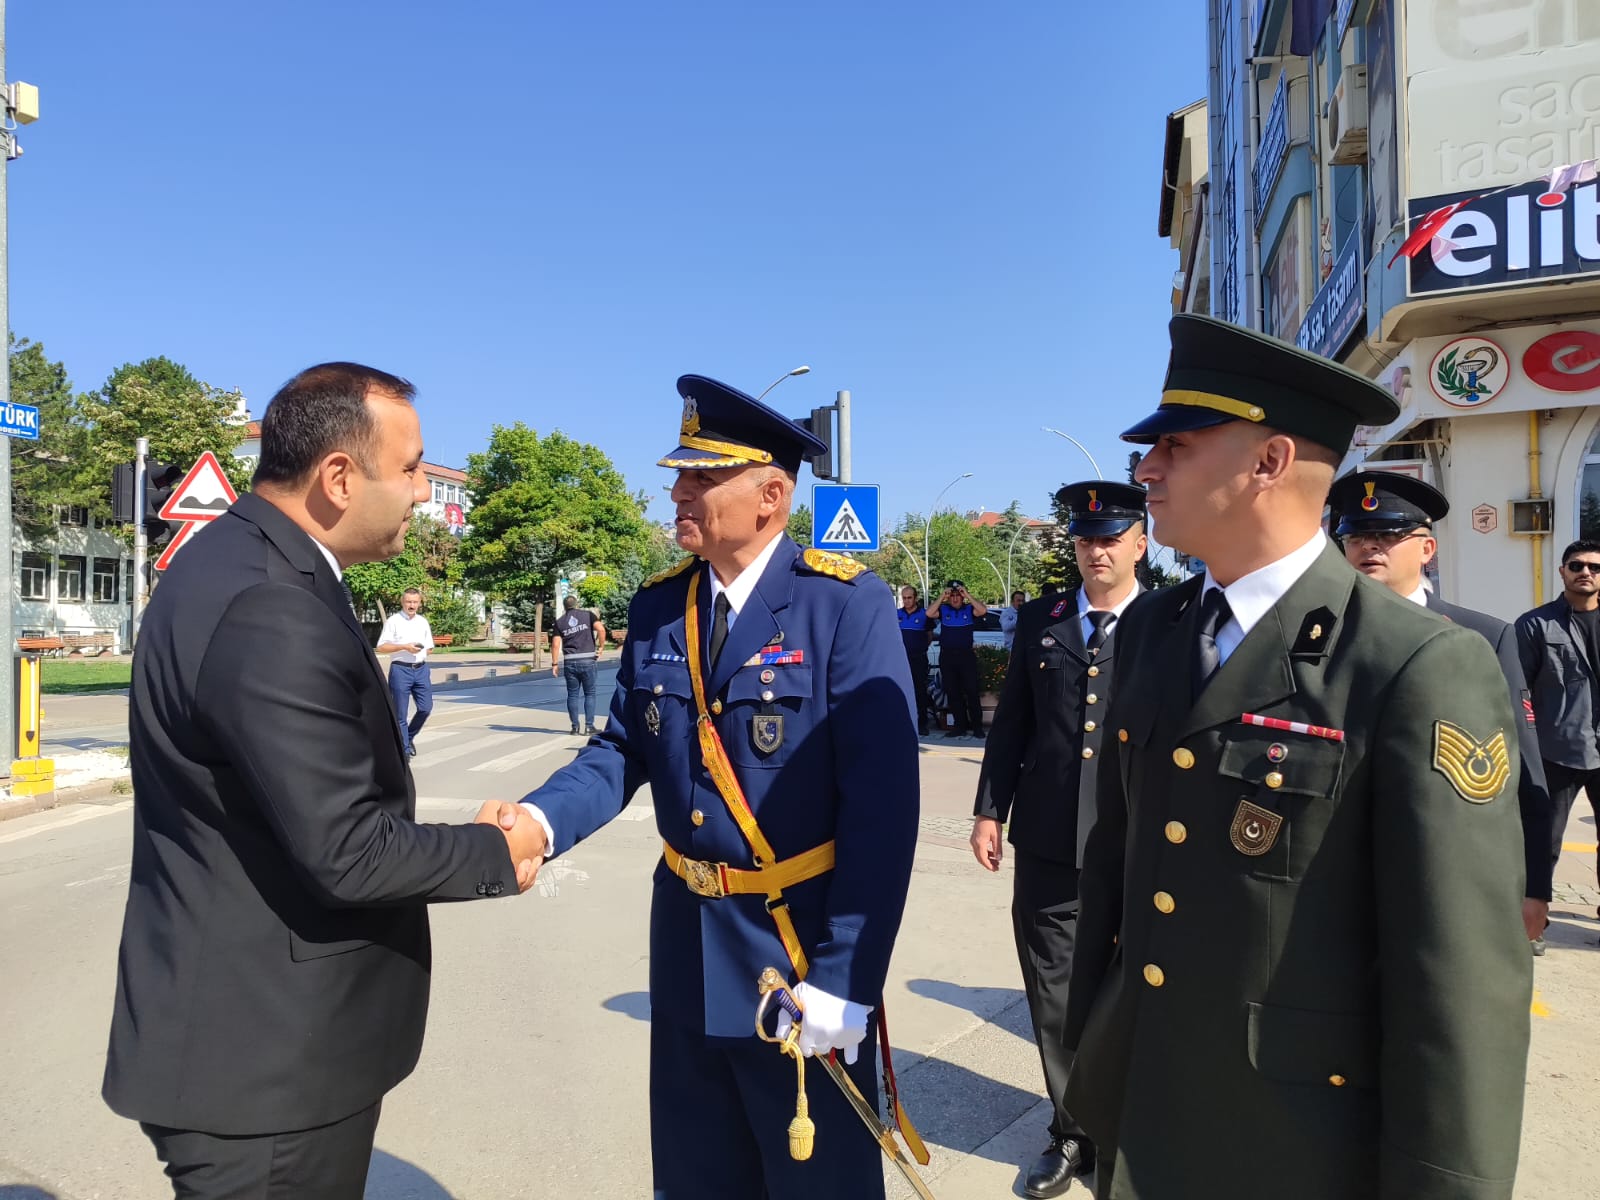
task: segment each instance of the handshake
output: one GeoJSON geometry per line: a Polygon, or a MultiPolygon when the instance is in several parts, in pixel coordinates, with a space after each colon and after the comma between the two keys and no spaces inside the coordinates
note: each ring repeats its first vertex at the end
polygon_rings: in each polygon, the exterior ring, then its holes
{"type": "Polygon", "coordinates": [[[546,830],[527,807],[518,803],[491,800],[484,802],[475,819],[475,823],[494,825],[499,828],[506,838],[511,859],[515,866],[519,893],[524,893],[532,887],[548,851],[546,830]]]}

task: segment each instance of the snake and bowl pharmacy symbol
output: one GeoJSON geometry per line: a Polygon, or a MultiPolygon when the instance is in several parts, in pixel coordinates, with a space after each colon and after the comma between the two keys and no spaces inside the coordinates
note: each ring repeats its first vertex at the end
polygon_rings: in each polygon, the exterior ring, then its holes
{"type": "Polygon", "coordinates": [[[1509,378],[1509,360],[1504,350],[1492,340],[1475,336],[1455,339],[1444,345],[1435,356],[1430,367],[1430,383],[1435,394],[1445,403],[1458,408],[1475,408],[1485,405],[1502,391],[1509,378]]]}

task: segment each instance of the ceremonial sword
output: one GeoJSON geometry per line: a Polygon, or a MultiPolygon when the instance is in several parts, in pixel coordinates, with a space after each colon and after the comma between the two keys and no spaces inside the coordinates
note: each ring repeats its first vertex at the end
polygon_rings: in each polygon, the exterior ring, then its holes
{"type": "MultiPolygon", "coordinates": [[[[803,1007],[776,968],[769,967],[763,970],[758,982],[761,998],[756,1015],[756,1033],[762,1040],[778,1045],[781,1051],[795,1058],[799,1080],[796,1117],[790,1128],[791,1155],[799,1161],[810,1157],[814,1127],[810,1121],[804,1089],[804,1057],[798,1049],[797,1040],[803,1017],[803,1007]],[[767,1034],[763,1023],[770,1003],[776,1003],[790,1016],[791,1028],[783,1038],[767,1034]]],[[[898,1168],[922,1200],[936,1200],[896,1140],[892,1129],[881,1120],[874,1106],[864,1096],[839,1063],[830,1055],[817,1055],[815,1059],[850,1104],[891,1162],[898,1168]]]]}

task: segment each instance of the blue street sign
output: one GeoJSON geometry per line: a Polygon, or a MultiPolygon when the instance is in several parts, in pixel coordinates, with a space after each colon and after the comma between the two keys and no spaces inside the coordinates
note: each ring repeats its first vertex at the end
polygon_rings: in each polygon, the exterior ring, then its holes
{"type": "Polygon", "coordinates": [[[878,485],[847,485],[818,483],[813,486],[813,547],[823,550],[850,552],[873,551],[880,549],[879,521],[880,513],[880,490],[878,485]]]}
{"type": "Polygon", "coordinates": [[[39,437],[39,409],[34,406],[7,403],[0,407],[0,435],[37,441],[39,437]]]}

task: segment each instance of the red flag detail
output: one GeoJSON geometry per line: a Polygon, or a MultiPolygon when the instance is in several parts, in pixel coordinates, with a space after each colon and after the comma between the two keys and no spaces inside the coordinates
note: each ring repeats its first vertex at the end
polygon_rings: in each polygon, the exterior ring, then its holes
{"type": "Polygon", "coordinates": [[[1402,256],[1413,258],[1434,237],[1457,212],[1480,197],[1475,196],[1431,211],[1419,221],[1386,265],[1391,266],[1402,256]]]}

